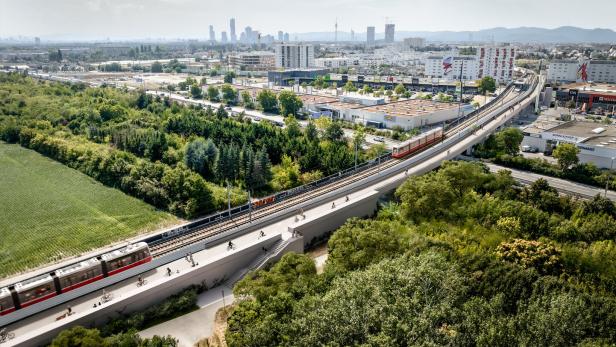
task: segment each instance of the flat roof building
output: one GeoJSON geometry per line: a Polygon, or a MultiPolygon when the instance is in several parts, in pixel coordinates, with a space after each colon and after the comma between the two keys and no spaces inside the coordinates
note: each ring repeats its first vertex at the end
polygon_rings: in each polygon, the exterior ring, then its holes
{"type": "Polygon", "coordinates": [[[612,164],[612,158],[616,157],[616,126],[592,122],[574,120],[550,128],[542,131],[536,131],[537,129],[531,128],[532,131],[523,130],[525,136],[522,145],[526,145],[536,147],[541,151],[545,151],[555,147],[562,143],[570,143],[576,145],[580,150],[578,157],[581,163],[592,163],[601,168],[610,168],[612,164]]]}
{"type": "Polygon", "coordinates": [[[251,52],[242,52],[234,54],[229,56],[229,64],[233,66],[236,69],[243,71],[267,71],[271,70],[275,68],[275,55],[273,52],[263,51],[255,51],[251,52]]]}

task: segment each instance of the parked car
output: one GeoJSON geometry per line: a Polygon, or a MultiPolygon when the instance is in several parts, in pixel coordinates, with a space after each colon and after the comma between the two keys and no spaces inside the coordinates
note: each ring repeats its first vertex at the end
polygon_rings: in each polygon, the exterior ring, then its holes
{"type": "Polygon", "coordinates": [[[379,142],[385,142],[385,141],[384,137],[380,136],[375,136],[374,139],[374,141],[379,142]]]}
{"type": "Polygon", "coordinates": [[[521,149],[522,149],[522,152],[535,153],[539,152],[538,151],[538,148],[533,146],[524,145],[521,149]]]}

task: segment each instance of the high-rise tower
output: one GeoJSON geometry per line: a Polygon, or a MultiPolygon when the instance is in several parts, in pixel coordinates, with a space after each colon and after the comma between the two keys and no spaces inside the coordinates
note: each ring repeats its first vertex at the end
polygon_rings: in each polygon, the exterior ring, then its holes
{"type": "Polygon", "coordinates": [[[235,18],[231,18],[230,21],[229,26],[230,24],[230,37],[231,43],[236,43],[237,41],[237,39],[235,27],[235,18]]]}

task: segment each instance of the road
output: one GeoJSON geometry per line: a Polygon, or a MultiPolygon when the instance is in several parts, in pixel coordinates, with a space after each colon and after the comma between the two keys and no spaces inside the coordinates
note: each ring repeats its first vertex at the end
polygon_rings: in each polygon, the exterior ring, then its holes
{"type": "MultiPolygon", "coordinates": [[[[548,181],[549,184],[560,192],[569,195],[574,195],[586,199],[590,199],[599,194],[603,196],[605,191],[602,189],[596,187],[561,179],[520,170],[505,167],[489,163],[485,163],[492,173],[501,170],[506,170],[511,171],[512,177],[522,184],[529,184],[537,180],[542,178],[548,181]]],[[[608,191],[607,196],[611,201],[616,201],[616,192],[612,191],[608,191]]]]}

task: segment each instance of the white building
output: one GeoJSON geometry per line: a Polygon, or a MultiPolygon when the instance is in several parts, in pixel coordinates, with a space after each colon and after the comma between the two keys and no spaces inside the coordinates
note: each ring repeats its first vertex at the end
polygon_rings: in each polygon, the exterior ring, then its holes
{"type": "Polygon", "coordinates": [[[275,46],[275,65],[277,68],[294,69],[315,67],[314,51],[314,47],[312,44],[294,43],[280,43],[275,46]]]}
{"type": "Polygon", "coordinates": [[[462,73],[462,80],[475,80],[480,79],[486,76],[491,76],[498,82],[504,83],[510,81],[513,77],[515,62],[516,49],[513,47],[478,47],[476,55],[467,56],[456,53],[443,56],[431,56],[426,59],[425,72],[426,77],[450,80],[459,80],[462,73]],[[444,58],[448,56],[452,57],[451,67],[446,74],[444,66],[444,58]]]}
{"type": "Polygon", "coordinates": [[[555,81],[572,82],[578,80],[577,73],[580,64],[578,61],[572,60],[557,60],[550,63],[548,67],[548,71],[547,76],[548,81],[555,81]]]}
{"type": "Polygon", "coordinates": [[[513,73],[515,65],[516,48],[509,46],[501,47],[495,46],[489,47],[485,46],[477,48],[477,57],[479,61],[479,69],[478,78],[480,79],[486,76],[491,76],[498,82],[503,82],[510,81],[513,77],[513,73]]]}
{"type": "Polygon", "coordinates": [[[271,52],[265,51],[255,51],[251,52],[242,52],[229,56],[229,63],[236,69],[248,71],[264,71],[273,70],[275,67],[275,54],[271,52]]]}
{"type": "Polygon", "coordinates": [[[610,168],[612,165],[612,158],[616,157],[616,129],[613,125],[608,125],[591,122],[577,121],[572,121],[552,127],[548,129],[541,129],[530,126],[522,130],[525,136],[522,145],[535,147],[540,151],[548,150],[557,146],[562,143],[569,143],[573,144],[581,150],[578,156],[580,163],[592,163],[601,168],[610,168]]]}
{"type": "Polygon", "coordinates": [[[430,56],[426,59],[425,68],[425,75],[431,78],[450,80],[459,80],[462,73],[462,80],[477,80],[479,72],[479,62],[475,56],[455,56],[453,57],[451,69],[446,71],[443,67],[444,56],[430,56]]]}
{"type": "Polygon", "coordinates": [[[616,83],[616,61],[592,60],[585,62],[581,60],[557,60],[550,63],[548,67],[548,71],[547,75],[548,81],[555,82],[571,82],[582,81],[582,76],[578,72],[583,63],[587,63],[587,80],[590,81],[600,83],[616,83]]]}

